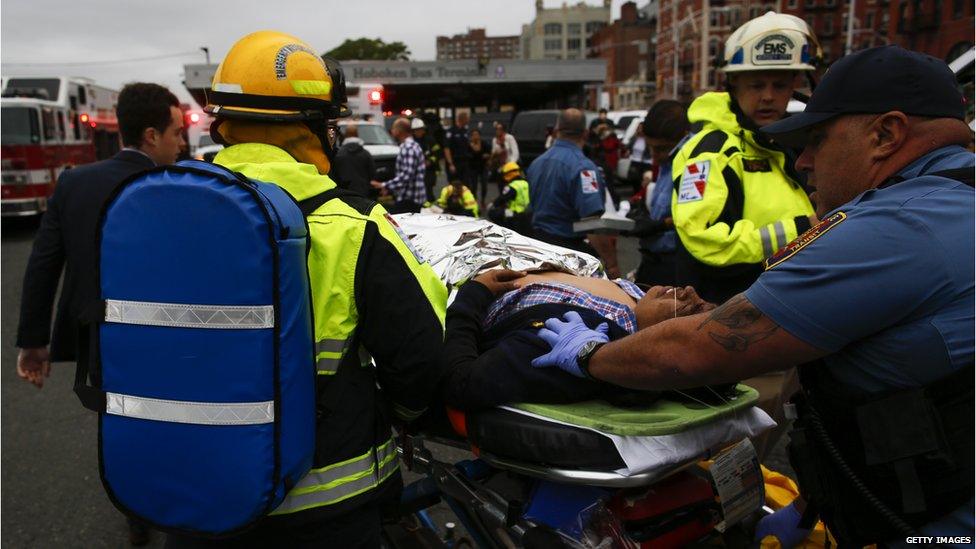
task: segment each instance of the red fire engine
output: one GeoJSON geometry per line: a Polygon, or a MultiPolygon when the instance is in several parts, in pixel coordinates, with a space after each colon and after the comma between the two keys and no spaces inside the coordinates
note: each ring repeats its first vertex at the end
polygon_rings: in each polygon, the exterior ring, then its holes
{"type": "Polygon", "coordinates": [[[112,156],[121,148],[115,112],[118,91],[95,85],[90,79],[69,77],[9,77],[4,83],[0,108],[2,112],[0,144],[0,162],[2,166],[2,185],[0,189],[0,213],[4,216],[19,216],[36,215],[46,210],[47,200],[52,195],[57,178],[63,170],[112,156]]]}

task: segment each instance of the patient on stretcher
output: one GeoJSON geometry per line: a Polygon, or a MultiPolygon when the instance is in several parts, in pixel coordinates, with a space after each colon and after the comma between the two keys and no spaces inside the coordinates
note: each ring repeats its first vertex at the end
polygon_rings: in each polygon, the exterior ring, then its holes
{"type": "Polygon", "coordinates": [[[527,274],[504,270],[490,270],[463,284],[447,312],[445,344],[440,359],[442,374],[441,393],[448,406],[467,411],[489,408],[506,403],[527,402],[556,404],[601,399],[621,406],[648,403],[658,396],[655,392],[632,391],[598,381],[578,378],[554,368],[532,368],[531,360],[549,351],[549,346],[535,334],[546,320],[575,310],[592,329],[606,322],[611,341],[670,318],[698,313],[714,307],[701,299],[692,288],[653,287],[646,293],[629,281],[582,277],[559,272],[548,272],[527,274]]]}

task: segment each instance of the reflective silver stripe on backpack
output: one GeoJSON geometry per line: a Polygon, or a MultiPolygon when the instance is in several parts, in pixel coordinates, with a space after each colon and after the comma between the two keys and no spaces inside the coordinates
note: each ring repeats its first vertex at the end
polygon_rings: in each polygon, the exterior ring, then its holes
{"type": "Polygon", "coordinates": [[[248,425],[272,423],[274,419],[274,401],[239,403],[215,403],[180,401],[156,399],[106,392],[106,414],[166,422],[208,425],[248,425]]]}
{"type": "Polygon", "coordinates": [[[257,306],[206,305],[143,302],[119,300],[106,300],[105,321],[115,323],[175,327],[228,329],[257,329],[272,328],[274,324],[274,309],[273,305],[257,306]]]}

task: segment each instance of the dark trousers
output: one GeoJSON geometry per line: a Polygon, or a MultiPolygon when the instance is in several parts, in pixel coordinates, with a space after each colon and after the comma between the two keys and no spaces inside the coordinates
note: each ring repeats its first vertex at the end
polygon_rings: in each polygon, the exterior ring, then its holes
{"type": "Polygon", "coordinates": [[[466,183],[476,199],[479,199],[482,204],[485,202],[485,197],[487,192],[488,178],[487,170],[482,166],[474,166],[469,169],[468,180],[466,183]]]}
{"type": "Polygon", "coordinates": [[[635,281],[640,284],[644,284],[650,286],[662,285],[673,286],[676,284],[676,273],[675,256],[674,252],[662,253],[653,253],[641,250],[641,255],[642,259],[635,276],[635,281]]]}
{"type": "Polygon", "coordinates": [[[374,503],[354,510],[326,521],[303,524],[294,524],[283,517],[266,519],[244,534],[227,539],[213,540],[180,536],[172,534],[168,535],[165,546],[166,549],[253,549],[272,547],[331,549],[374,549],[380,547],[381,517],[379,506],[374,503]]]}
{"type": "Polygon", "coordinates": [[[427,200],[429,202],[434,202],[435,200],[434,188],[437,180],[437,172],[431,167],[429,167],[425,172],[424,181],[427,200]]]}

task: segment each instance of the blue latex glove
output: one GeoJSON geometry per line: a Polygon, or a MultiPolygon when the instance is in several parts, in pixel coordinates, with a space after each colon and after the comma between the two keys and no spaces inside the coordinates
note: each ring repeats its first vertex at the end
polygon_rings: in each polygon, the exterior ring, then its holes
{"type": "Polygon", "coordinates": [[[781,546],[786,549],[800,545],[810,533],[810,529],[803,529],[798,526],[801,519],[801,515],[794,506],[794,504],[790,504],[773,513],[762,518],[756,525],[754,540],[760,542],[767,536],[775,536],[779,541],[781,546]]]}
{"type": "Polygon", "coordinates": [[[588,327],[577,312],[571,311],[563,315],[565,322],[553,317],[545,322],[546,327],[539,330],[536,334],[553,348],[550,352],[535,359],[531,363],[533,367],[557,367],[575,376],[583,378],[587,377],[582,371],[577,362],[577,356],[581,349],[587,342],[594,341],[605,343],[609,341],[607,323],[602,323],[594,330],[588,327]]]}

